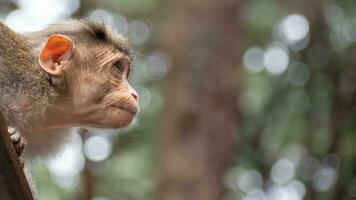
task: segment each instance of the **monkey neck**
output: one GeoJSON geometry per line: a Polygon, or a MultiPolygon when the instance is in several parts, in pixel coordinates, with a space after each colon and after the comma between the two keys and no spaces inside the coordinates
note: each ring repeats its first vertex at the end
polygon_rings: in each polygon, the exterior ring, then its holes
{"type": "Polygon", "coordinates": [[[63,102],[63,99],[62,102],[57,102],[57,104],[53,104],[49,106],[43,116],[41,124],[38,128],[42,129],[52,129],[57,128],[72,127],[78,125],[77,123],[78,119],[76,119],[72,113],[73,112],[73,108],[71,107],[69,102],[63,102]]]}

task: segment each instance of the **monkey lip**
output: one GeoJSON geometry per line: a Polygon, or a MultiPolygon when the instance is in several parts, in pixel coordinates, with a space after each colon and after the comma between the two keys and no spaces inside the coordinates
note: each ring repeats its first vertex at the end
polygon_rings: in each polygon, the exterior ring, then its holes
{"type": "Polygon", "coordinates": [[[118,109],[123,110],[127,112],[128,112],[133,115],[136,115],[138,111],[138,108],[136,107],[125,107],[118,105],[113,104],[113,105],[110,106],[118,109]]]}

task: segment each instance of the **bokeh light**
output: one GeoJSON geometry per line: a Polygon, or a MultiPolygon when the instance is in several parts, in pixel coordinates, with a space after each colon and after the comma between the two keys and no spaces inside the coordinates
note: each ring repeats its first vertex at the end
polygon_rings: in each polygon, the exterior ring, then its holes
{"type": "Polygon", "coordinates": [[[97,21],[101,21],[106,24],[110,27],[114,27],[114,20],[113,15],[109,12],[105,10],[101,9],[96,9],[92,11],[88,14],[89,18],[97,21]]]}
{"type": "Polygon", "coordinates": [[[282,160],[278,160],[273,166],[271,172],[271,177],[274,182],[280,184],[284,184],[290,181],[294,176],[295,172],[295,168],[294,164],[290,161],[285,159],[280,159],[282,160]]]}
{"type": "Polygon", "coordinates": [[[287,184],[289,185],[279,186],[281,185],[276,185],[272,187],[268,190],[268,195],[270,200],[302,200],[304,194],[300,193],[300,192],[299,188],[297,188],[298,186],[291,184],[287,184]]]}
{"type": "Polygon", "coordinates": [[[268,200],[268,197],[264,191],[260,189],[255,189],[253,190],[246,195],[243,199],[244,200],[268,200]]]}
{"type": "Polygon", "coordinates": [[[154,51],[149,54],[147,58],[147,66],[146,64],[147,70],[147,75],[150,80],[158,80],[162,78],[168,73],[171,68],[171,61],[169,57],[169,56],[162,52],[158,51],[154,51]]]}
{"type": "Polygon", "coordinates": [[[243,59],[244,67],[249,71],[253,73],[257,73],[262,71],[264,68],[263,62],[264,58],[264,50],[258,47],[250,47],[245,53],[243,57],[243,59]]]}
{"type": "Polygon", "coordinates": [[[330,4],[326,6],[325,5],[324,12],[324,18],[327,24],[331,27],[332,27],[340,23],[341,23],[344,18],[344,11],[338,6],[334,4],[330,4]]]}
{"type": "Polygon", "coordinates": [[[309,180],[313,178],[314,174],[318,171],[320,166],[320,162],[315,158],[311,156],[305,158],[303,162],[302,163],[300,168],[303,169],[299,172],[302,174],[300,174],[303,179],[309,180]]]}
{"type": "Polygon", "coordinates": [[[109,11],[101,9],[94,9],[89,13],[88,17],[94,20],[103,22],[104,23],[111,28],[115,30],[119,33],[125,36],[127,35],[128,29],[128,22],[125,16],[124,16],[117,12],[113,13],[110,13],[109,11]]]}
{"type": "Polygon", "coordinates": [[[79,183],[79,176],[81,171],[84,167],[85,161],[82,151],[82,140],[80,136],[73,129],[73,137],[71,141],[63,151],[53,159],[49,160],[48,165],[50,171],[53,179],[59,186],[66,188],[73,187],[79,183]]]}
{"type": "Polygon", "coordinates": [[[238,185],[241,190],[246,193],[248,193],[255,189],[260,188],[262,188],[263,184],[263,179],[261,175],[258,171],[254,170],[246,170],[241,176],[238,181],[238,185]]]}
{"type": "Polygon", "coordinates": [[[150,29],[147,23],[144,22],[139,20],[134,20],[128,23],[128,37],[130,42],[134,45],[141,45],[147,41],[150,35],[150,29]]]}
{"type": "Polygon", "coordinates": [[[111,142],[107,139],[109,138],[99,135],[93,135],[95,136],[91,136],[85,140],[84,147],[84,153],[87,158],[92,161],[96,161],[96,162],[105,160],[106,159],[110,156],[111,152],[111,142]]]}
{"type": "Polygon", "coordinates": [[[304,64],[299,62],[295,62],[290,65],[287,72],[287,77],[288,81],[291,85],[299,87],[304,85],[309,80],[310,76],[310,71],[308,67],[304,64]]]}
{"type": "Polygon", "coordinates": [[[288,16],[284,18],[280,25],[280,33],[283,40],[288,44],[292,45],[297,43],[303,40],[308,36],[309,32],[309,23],[307,19],[302,15],[298,14],[294,14],[288,16]]]}
{"type": "Polygon", "coordinates": [[[39,30],[50,24],[58,21],[64,18],[67,18],[79,8],[80,4],[80,0],[65,0],[61,1],[53,0],[17,0],[18,9],[13,11],[6,17],[5,22],[9,26],[16,31],[26,32],[39,30]]]}
{"type": "Polygon", "coordinates": [[[313,178],[313,187],[318,191],[323,192],[329,190],[334,183],[336,179],[336,170],[330,167],[322,167],[321,169],[317,171],[317,172],[313,178]]]}
{"type": "Polygon", "coordinates": [[[264,64],[268,72],[272,74],[277,75],[282,74],[287,69],[289,62],[289,53],[288,49],[281,44],[279,43],[272,43],[267,49],[264,55],[264,64]]]}

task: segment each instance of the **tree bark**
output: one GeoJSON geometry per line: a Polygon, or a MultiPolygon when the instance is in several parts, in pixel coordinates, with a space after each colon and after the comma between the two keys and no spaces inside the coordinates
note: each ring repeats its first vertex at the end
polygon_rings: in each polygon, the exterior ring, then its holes
{"type": "Polygon", "coordinates": [[[169,77],[169,88],[167,92],[166,110],[163,116],[160,145],[160,181],[157,199],[166,200],[217,200],[222,199],[224,194],[223,179],[225,173],[231,162],[234,140],[237,122],[237,98],[238,90],[237,86],[238,28],[238,0],[193,0],[191,1],[171,1],[172,11],[163,31],[166,38],[162,39],[165,50],[172,56],[173,67],[169,77]]]}
{"type": "Polygon", "coordinates": [[[30,188],[18,157],[9,136],[5,122],[1,114],[0,115],[0,200],[33,200],[33,197],[30,188]]]}

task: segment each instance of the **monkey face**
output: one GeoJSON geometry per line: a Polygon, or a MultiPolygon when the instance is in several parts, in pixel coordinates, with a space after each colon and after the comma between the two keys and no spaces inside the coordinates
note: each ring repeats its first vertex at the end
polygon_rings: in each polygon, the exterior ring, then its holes
{"type": "Polygon", "coordinates": [[[76,62],[71,68],[74,70],[68,70],[71,74],[69,80],[69,84],[71,92],[74,118],[78,120],[80,125],[102,128],[119,128],[127,126],[132,121],[139,111],[138,100],[138,95],[128,82],[131,61],[124,53],[101,49],[100,51],[93,60],[86,62],[86,65],[81,65],[82,61],[76,62]]]}
{"type": "Polygon", "coordinates": [[[65,111],[61,111],[62,119],[57,118],[57,121],[63,121],[62,124],[58,122],[56,123],[62,126],[88,126],[100,128],[119,128],[127,126],[134,118],[139,111],[138,102],[138,95],[128,82],[128,78],[130,73],[130,66],[131,62],[128,56],[119,49],[113,45],[92,41],[92,43],[78,43],[74,45],[72,39],[64,35],[55,34],[50,36],[41,51],[39,57],[39,63],[43,70],[54,76],[63,76],[67,84],[68,94],[63,95],[67,98],[61,98],[64,102],[57,103],[57,107],[65,107],[65,111]]]}

